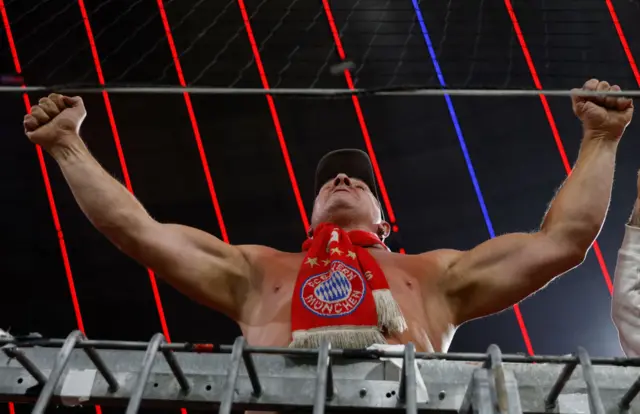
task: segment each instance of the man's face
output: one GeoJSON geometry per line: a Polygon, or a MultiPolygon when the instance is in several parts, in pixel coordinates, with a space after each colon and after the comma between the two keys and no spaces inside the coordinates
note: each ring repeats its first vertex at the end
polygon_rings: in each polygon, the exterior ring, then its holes
{"type": "Polygon", "coordinates": [[[312,218],[312,225],[314,226],[323,222],[330,222],[342,225],[349,225],[354,223],[361,224],[370,224],[374,227],[381,222],[381,211],[377,200],[367,185],[362,181],[358,179],[349,177],[345,174],[338,174],[335,178],[329,181],[322,186],[315,200],[312,218]]]}

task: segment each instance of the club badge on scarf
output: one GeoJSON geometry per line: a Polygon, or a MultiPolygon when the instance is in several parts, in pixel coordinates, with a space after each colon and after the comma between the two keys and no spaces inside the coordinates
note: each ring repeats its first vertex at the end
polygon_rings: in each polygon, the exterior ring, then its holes
{"type": "Polygon", "coordinates": [[[406,322],[398,305],[391,294],[386,277],[372,255],[367,251],[366,247],[379,246],[386,248],[379,238],[370,233],[362,231],[352,231],[348,233],[337,226],[329,224],[321,224],[315,230],[314,237],[305,241],[303,248],[307,253],[298,275],[292,301],[292,341],[289,347],[298,348],[318,348],[323,338],[327,338],[335,348],[365,348],[373,344],[386,344],[384,333],[400,333],[407,329],[406,322]]]}

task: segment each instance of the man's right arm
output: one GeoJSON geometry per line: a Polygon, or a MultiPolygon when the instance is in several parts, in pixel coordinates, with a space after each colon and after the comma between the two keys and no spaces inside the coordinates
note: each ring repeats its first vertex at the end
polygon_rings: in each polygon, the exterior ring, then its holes
{"type": "Polygon", "coordinates": [[[229,245],[209,234],[192,228],[171,224],[162,224],[153,219],[131,193],[103,169],[90,153],[77,132],[84,117],[84,107],[78,97],[75,103],[66,98],[66,104],[54,97],[42,102],[25,119],[25,129],[30,140],[43,146],[57,161],[80,207],[92,224],[123,252],[154,271],[161,277],[185,294],[238,320],[245,300],[251,288],[251,271],[249,263],[239,248],[229,245]],[[65,120],[71,125],[77,122],[74,128],[64,128],[65,120]],[[60,110],[57,115],[52,103],[57,103],[60,110]]]}
{"type": "MultiPolygon", "coordinates": [[[[635,204],[630,220],[625,226],[625,233],[622,245],[619,250],[614,279],[614,290],[612,304],[612,317],[618,332],[621,345],[627,357],[635,357],[640,356],[640,195],[635,204]]],[[[640,190],[640,177],[638,183],[640,190]]]]}

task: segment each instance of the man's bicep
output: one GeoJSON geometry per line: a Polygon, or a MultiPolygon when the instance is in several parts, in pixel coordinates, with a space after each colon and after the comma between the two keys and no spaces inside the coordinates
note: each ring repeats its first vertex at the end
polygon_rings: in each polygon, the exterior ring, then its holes
{"type": "Polygon", "coordinates": [[[583,260],[576,252],[558,243],[544,233],[539,232],[534,234],[522,233],[507,234],[487,241],[472,250],[460,253],[450,264],[443,278],[444,289],[450,301],[454,313],[459,324],[472,319],[498,312],[515,304],[543,287],[555,277],[578,265],[583,260]]]}
{"type": "Polygon", "coordinates": [[[180,291],[193,299],[235,318],[250,288],[250,267],[244,255],[240,249],[224,242],[205,232],[182,225],[155,223],[141,230],[132,256],[141,263],[154,271],[167,282],[180,291]]]}

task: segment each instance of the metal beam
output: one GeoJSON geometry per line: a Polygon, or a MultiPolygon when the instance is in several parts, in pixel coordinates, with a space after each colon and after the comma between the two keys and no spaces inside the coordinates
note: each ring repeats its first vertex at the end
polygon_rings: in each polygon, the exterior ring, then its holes
{"type": "Polygon", "coordinates": [[[474,354],[465,361],[466,354],[448,354],[449,360],[430,359],[441,354],[415,353],[411,344],[401,353],[386,353],[378,351],[332,349],[328,342],[319,349],[299,350],[249,347],[241,337],[228,351],[222,346],[166,344],[162,335],[157,335],[148,343],[88,340],[74,332],[66,341],[27,337],[6,341],[0,353],[0,401],[34,403],[40,399],[39,409],[46,408],[47,403],[109,405],[129,408],[130,414],[145,406],[173,408],[236,410],[271,410],[302,409],[329,412],[338,409],[360,412],[414,412],[500,414],[543,413],[618,413],[621,409],[640,414],[640,404],[633,399],[639,387],[640,367],[622,366],[638,362],[619,358],[606,365],[604,359],[590,358],[585,349],[579,349],[575,357],[548,357],[555,363],[505,362],[516,357],[501,354],[498,346],[492,345],[486,354],[474,354]],[[429,394],[429,403],[415,402],[415,377],[422,376],[429,394]],[[404,361],[401,375],[391,378],[390,362],[379,360],[383,356],[401,357],[404,361]]]}

